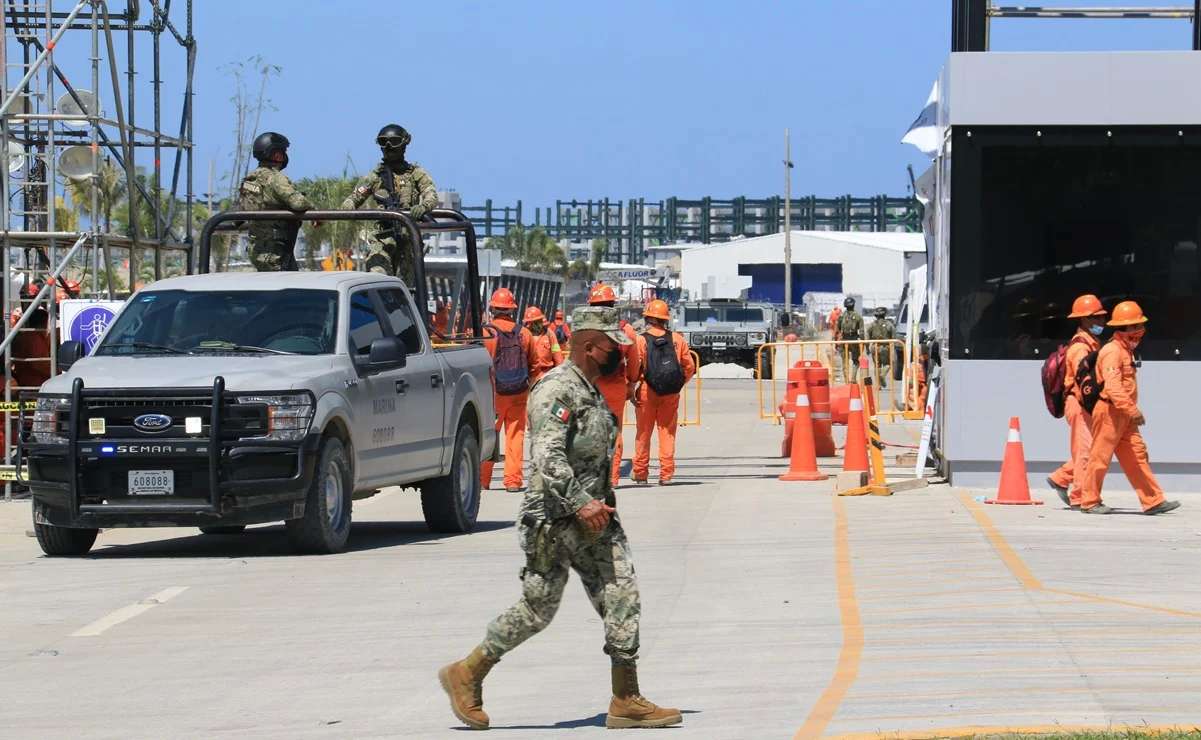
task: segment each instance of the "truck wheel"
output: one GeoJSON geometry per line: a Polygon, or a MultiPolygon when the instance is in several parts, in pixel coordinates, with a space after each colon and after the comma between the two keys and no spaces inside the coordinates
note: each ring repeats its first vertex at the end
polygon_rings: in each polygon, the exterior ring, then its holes
{"type": "Polygon", "coordinates": [[[37,513],[42,506],[35,502],[34,507],[34,529],[37,540],[42,550],[47,556],[56,557],[80,557],[87,554],[92,547],[98,535],[99,529],[85,529],[61,527],[48,524],[37,523],[37,513]]]}
{"type": "Polygon", "coordinates": [[[305,513],[302,518],[285,521],[287,535],[295,550],[304,553],[325,554],[339,552],[345,548],[351,528],[352,506],[351,490],[352,486],[351,470],[343,443],[337,437],[327,437],[322,442],[319,453],[318,462],[313,481],[306,495],[305,513]]]}
{"type": "Polygon", "coordinates": [[[445,476],[424,481],[421,485],[421,501],[425,520],[432,531],[450,533],[468,533],[475,528],[479,510],[481,485],[479,476],[480,462],[479,444],[472,428],[466,424],[461,424],[457,433],[450,472],[445,476]]]}
{"type": "Polygon", "coordinates": [[[207,535],[234,535],[242,533],[245,529],[245,525],[228,525],[226,526],[204,526],[198,527],[201,533],[207,535]]]}

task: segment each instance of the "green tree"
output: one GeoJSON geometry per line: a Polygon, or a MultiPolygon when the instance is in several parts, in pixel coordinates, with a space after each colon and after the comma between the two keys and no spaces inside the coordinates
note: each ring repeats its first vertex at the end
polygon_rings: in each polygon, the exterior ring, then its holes
{"type": "MultiPolygon", "coordinates": [[[[352,252],[355,246],[364,242],[366,238],[365,229],[374,228],[374,222],[343,220],[324,222],[319,229],[310,221],[304,222],[301,231],[304,241],[304,259],[309,270],[318,269],[316,258],[321,246],[328,244],[333,251],[352,252]]],[[[351,194],[357,179],[345,171],[340,177],[323,177],[305,178],[297,182],[297,186],[309,199],[318,210],[334,210],[339,208],[343,200],[351,194]]]]}
{"type": "Polygon", "coordinates": [[[523,227],[517,226],[507,232],[504,237],[489,239],[485,244],[485,248],[500,249],[502,257],[514,260],[520,270],[559,275],[566,275],[569,269],[567,256],[562,247],[541,226],[527,230],[523,227]]]}

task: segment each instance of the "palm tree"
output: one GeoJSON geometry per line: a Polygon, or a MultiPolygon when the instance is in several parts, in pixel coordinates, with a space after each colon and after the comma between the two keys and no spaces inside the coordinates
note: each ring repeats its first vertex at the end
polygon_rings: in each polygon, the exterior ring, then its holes
{"type": "Polygon", "coordinates": [[[485,248],[500,249],[503,257],[515,260],[518,269],[557,275],[565,275],[569,269],[568,259],[562,247],[541,226],[529,230],[517,225],[500,238],[490,238],[485,244],[485,248]]]}

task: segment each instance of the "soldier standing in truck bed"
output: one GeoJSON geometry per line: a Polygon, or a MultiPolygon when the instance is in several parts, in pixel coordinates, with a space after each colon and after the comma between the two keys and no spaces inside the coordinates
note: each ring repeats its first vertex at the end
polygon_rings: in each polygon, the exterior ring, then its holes
{"type": "MultiPolygon", "coordinates": [[[[399,124],[388,124],[379,131],[376,140],[382,151],[382,161],[367,175],[360,179],[352,193],[341,204],[341,209],[358,209],[371,197],[377,207],[386,210],[405,210],[415,220],[419,220],[439,205],[435,183],[427,171],[419,165],[406,159],[406,150],[412,136],[399,124]]],[[[379,231],[369,238],[369,251],[365,266],[368,271],[400,276],[409,287],[414,287],[413,259],[415,250],[408,232],[396,222],[379,222],[379,231]]]]}

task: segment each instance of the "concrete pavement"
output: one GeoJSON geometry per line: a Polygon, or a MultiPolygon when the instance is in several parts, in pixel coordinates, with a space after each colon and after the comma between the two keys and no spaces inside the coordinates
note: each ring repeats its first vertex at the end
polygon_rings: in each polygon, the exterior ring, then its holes
{"type": "MultiPolygon", "coordinates": [[[[974,501],[982,493],[938,486],[885,498],[835,499],[828,483],[780,483],[779,428],[758,420],[753,382],[706,381],[702,427],[681,430],[676,486],[619,489],[619,510],[632,542],[643,600],[641,683],[651,699],[686,711],[681,733],[704,738],[757,738],[893,732],[953,733],[965,726],[1036,728],[1057,724],[1201,724],[1201,581],[1194,572],[1201,550],[1201,497],[1184,496],[1184,508],[1165,516],[1086,517],[1061,508],[1051,491],[1036,492],[1043,507],[991,507],[974,501]]],[[[0,504],[0,737],[456,737],[459,729],[434,676],[439,665],[465,654],[480,638],[489,619],[518,598],[521,561],[512,524],[518,498],[495,490],[485,495],[479,532],[446,538],[426,533],[413,493],[394,491],[356,505],[351,551],[332,557],[292,557],[280,526],[255,528],[240,536],[203,536],[186,528],[103,532],[92,557],[80,560],[43,559],[28,530],[28,504],[0,504]]],[[[553,625],[500,662],[485,684],[485,703],[496,729],[516,738],[600,735],[610,690],[600,622],[578,586],[571,585],[553,625]]],[[[1116,491],[1106,502],[1134,511],[1134,495],[1116,491]]],[[[887,438],[912,443],[914,429],[893,427],[887,438]]]]}

